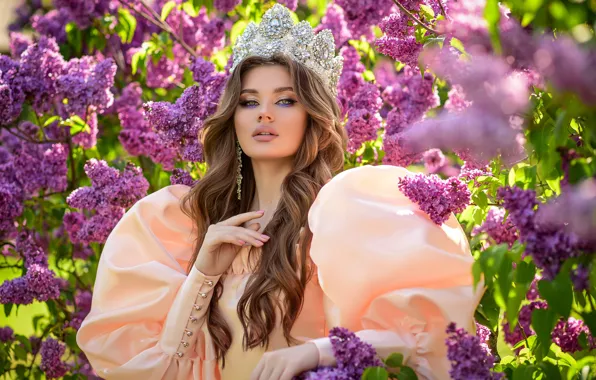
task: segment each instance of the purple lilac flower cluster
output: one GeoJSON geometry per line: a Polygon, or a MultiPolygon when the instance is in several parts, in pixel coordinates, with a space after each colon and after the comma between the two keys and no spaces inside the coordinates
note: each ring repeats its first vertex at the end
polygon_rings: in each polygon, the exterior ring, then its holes
{"type": "Polygon", "coordinates": [[[561,319],[554,328],[551,334],[552,341],[560,347],[563,352],[572,353],[586,349],[592,350],[596,348],[596,338],[590,332],[589,328],[582,320],[578,320],[572,317],[570,317],[566,320],[561,319]],[[580,337],[583,333],[586,338],[587,347],[582,347],[580,343],[580,337]]]}
{"type": "Polygon", "coordinates": [[[171,176],[170,177],[170,181],[172,185],[178,184],[182,184],[191,187],[195,185],[198,181],[199,180],[195,180],[191,177],[190,173],[182,169],[178,168],[174,169],[171,176]]]}
{"type": "Polygon", "coordinates": [[[99,161],[93,158],[85,164],[84,168],[87,175],[91,180],[92,186],[79,188],[72,192],[67,199],[68,205],[74,208],[96,210],[95,214],[88,218],[81,212],[70,212],[65,214],[63,220],[64,226],[72,242],[87,245],[92,242],[104,243],[109,234],[124,214],[126,208],[130,207],[145,195],[150,185],[139,168],[129,162],[121,174],[117,169],[109,167],[105,161],[99,161]]]}
{"type": "Polygon", "coordinates": [[[518,324],[512,329],[507,321],[503,325],[504,338],[506,342],[513,346],[527,337],[535,334],[534,330],[531,327],[531,320],[532,312],[537,309],[547,309],[548,307],[546,302],[539,300],[535,300],[521,307],[518,317],[518,324]]]}
{"type": "Polygon", "coordinates": [[[506,243],[511,247],[515,241],[519,238],[517,230],[515,226],[508,217],[504,222],[505,210],[501,208],[491,207],[488,212],[485,220],[482,225],[475,227],[472,233],[473,236],[484,233],[497,244],[506,243]]]}
{"type": "MultiPolygon", "coordinates": [[[[545,279],[553,279],[558,273],[563,262],[568,258],[578,256],[584,248],[590,245],[578,237],[575,233],[566,231],[548,223],[543,223],[537,216],[539,212],[535,209],[537,204],[536,193],[532,190],[523,190],[517,187],[506,187],[498,190],[497,197],[503,202],[503,206],[509,213],[509,218],[519,231],[520,241],[526,244],[524,255],[531,255],[537,267],[543,270],[545,279]]],[[[542,209],[546,205],[541,205],[538,209],[542,209]]]]}
{"type": "Polygon", "coordinates": [[[142,106],[142,102],[141,95],[142,91],[138,83],[132,83],[123,89],[122,95],[115,103],[114,107],[121,122],[122,128],[118,138],[122,145],[130,155],[135,156],[143,155],[149,157],[156,163],[161,163],[164,170],[173,170],[177,156],[177,152],[173,148],[165,146],[161,141],[158,136],[151,128],[145,116],[145,112],[142,106]]]}
{"type": "Polygon", "coordinates": [[[443,180],[435,174],[427,175],[420,173],[415,173],[399,179],[398,187],[405,196],[418,205],[421,210],[427,214],[434,223],[440,225],[447,220],[452,213],[459,213],[463,211],[470,202],[470,192],[466,184],[455,177],[443,180]]]}
{"type": "Polygon", "coordinates": [[[455,99],[448,112],[444,112],[437,117],[424,120],[408,129],[406,136],[413,150],[421,151],[431,148],[438,148],[448,151],[466,151],[474,161],[485,163],[500,154],[506,164],[512,164],[525,156],[523,135],[516,124],[512,122],[514,116],[524,111],[528,104],[528,86],[523,76],[512,75],[509,66],[503,61],[494,57],[478,55],[468,62],[462,61],[445,47],[438,55],[430,59],[430,65],[436,73],[448,79],[454,86],[458,94],[465,93],[465,99],[473,100],[471,104],[461,100],[455,99]],[[461,111],[452,112],[457,109],[461,111]]]}
{"type": "Polygon", "coordinates": [[[353,39],[358,39],[363,36],[368,39],[373,38],[372,26],[378,24],[384,17],[389,15],[395,7],[391,1],[359,0],[337,0],[335,3],[343,8],[347,25],[353,39]]]}
{"type": "Polygon", "coordinates": [[[23,230],[18,236],[16,240],[16,251],[24,258],[26,271],[26,275],[10,280],[6,280],[0,287],[0,304],[30,304],[35,300],[42,301],[59,298],[60,294],[60,289],[59,282],[52,270],[48,269],[47,253],[43,249],[34,237],[32,232],[28,230],[23,230]]]}
{"type": "Polygon", "coordinates": [[[213,71],[207,74],[205,68],[209,63],[201,62],[199,57],[191,67],[195,70],[194,75],[199,84],[185,90],[181,97],[173,104],[166,102],[149,102],[144,104],[144,109],[149,123],[158,136],[158,141],[166,147],[171,149],[175,149],[183,160],[197,162],[204,160],[202,146],[199,141],[198,135],[205,119],[216,111],[218,101],[223,91],[227,78],[226,74],[213,71]]]}
{"type": "Polygon", "coordinates": [[[425,113],[430,109],[439,105],[439,98],[433,88],[433,79],[431,73],[420,74],[417,69],[406,66],[395,83],[385,88],[382,94],[383,100],[393,108],[387,114],[384,144],[385,155],[383,162],[387,164],[403,166],[407,166],[422,159],[422,153],[412,148],[405,137],[405,131],[414,123],[422,119],[425,113]]]}
{"type": "Polygon", "coordinates": [[[447,350],[447,356],[451,363],[451,368],[449,372],[452,379],[457,380],[480,379],[502,379],[505,374],[490,372],[494,365],[495,357],[484,349],[481,339],[476,336],[468,334],[463,328],[457,328],[455,323],[450,323],[447,328],[446,332],[449,336],[446,340],[447,350]]]}
{"type": "Polygon", "coordinates": [[[47,338],[41,345],[40,354],[41,352],[41,363],[40,367],[48,379],[55,379],[63,377],[68,371],[71,368],[61,359],[65,352],[66,347],[63,343],[51,338],[47,338]]]}
{"type": "Polygon", "coordinates": [[[82,323],[85,318],[89,313],[91,308],[92,295],[90,291],[77,289],[75,296],[75,311],[73,315],[71,320],[67,322],[65,327],[71,327],[77,330],[79,329],[82,323]]]}
{"type": "Polygon", "coordinates": [[[337,49],[343,47],[351,37],[351,33],[348,26],[343,8],[334,3],[328,6],[325,14],[320,23],[315,29],[316,33],[324,29],[330,29],[333,35],[337,49]]]}
{"type": "MultiPolygon", "coordinates": [[[[25,136],[26,140],[14,136],[16,129],[6,130],[0,130],[0,134],[3,144],[0,148],[0,237],[14,237],[15,231],[14,220],[23,213],[23,202],[30,197],[37,196],[40,191],[59,192],[64,191],[67,186],[67,167],[68,145],[59,143],[49,143],[39,144],[28,141],[36,139],[40,132],[40,128],[28,121],[22,121],[18,127],[21,136],[25,136]]],[[[50,139],[57,139],[59,131],[54,124],[44,128],[46,136],[50,139]]]]}
{"type": "Polygon", "coordinates": [[[12,328],[8,326],[7,326],[0,328],[0,342],[5,343],[11,343],[14,339],[14,332],[12,328]]]}
{"type": "Polygon", "coordinates": [[[377,86],[371,83],[362,84],[349,103],[348,119],[345,126],[349,139],[347,150],[352,153],[359,149],[364,142],[376,139],[377,135],[377,131],[381,124],[381,118],[378,112],[382,105],[382,101],[380,97],[380,92],[377,86]]]}
{"type": "Polygon", "coordinates": [[[383,54],[412,67],[418,66],[418,57],[422,49],[423,45],[417,42],[414,33],[414,28],[408,16],[403,13],[393,13],[383,19],[379,25],[384,34],[381,38],[374,41],[378,51],[383,54]]]}
{"type": "Polygon", "coordinates": [[[373,367],[383,366],[382,362],[378,357],[376,351],[372,345],[362,341],[352,332],[344,328],[336,327],[329,332],[335,358],[337,363],[335,367],[320,367],[314,370],[305,372],[296,378],[298,380],[336,380],[359,379],[366,368],[373,367]]]}

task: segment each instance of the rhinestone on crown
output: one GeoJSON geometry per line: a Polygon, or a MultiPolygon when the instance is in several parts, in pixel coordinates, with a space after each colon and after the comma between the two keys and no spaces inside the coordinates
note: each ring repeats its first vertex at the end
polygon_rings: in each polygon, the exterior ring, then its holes
{"type": "Polygon", "coordinates": [[[322,30],[315,35],[313,29],[308,22],[304,21],[294,24],[289,9],[279,4],[275,5],[265,13],[259,26],[253,22],[249,23],[242,34],[238,37],[233,49],[233,56],[234,60],[230,72],[244,59],[251,56],[260,56],[268,58],[278,53],[284,54],[314,71],[331,90],[333,94],[337,94],[337,84],[343,68],[343,59],[341,55],[335,57],[335,43],[333,35],[329,29],[322,30]]]}

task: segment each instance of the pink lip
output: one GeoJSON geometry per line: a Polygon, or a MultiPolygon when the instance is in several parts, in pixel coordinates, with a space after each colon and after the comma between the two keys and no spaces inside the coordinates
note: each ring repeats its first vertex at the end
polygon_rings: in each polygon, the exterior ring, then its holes
{"type": "Polygon", "coordinates": [[[257,141],[262,142],[269,142],[278,137],[279,136],[273,135],[256,135],[252,137],[257,141]]]}
{"type": "Polygon", "coordinates": [[[261,133],[268,133],[272,135],[277,136],[278,135],[276,131],[273,127],[262,125],[258,125],[256,129],[253,132],[252,136],[254,137],[260,134],[261,133]]]}

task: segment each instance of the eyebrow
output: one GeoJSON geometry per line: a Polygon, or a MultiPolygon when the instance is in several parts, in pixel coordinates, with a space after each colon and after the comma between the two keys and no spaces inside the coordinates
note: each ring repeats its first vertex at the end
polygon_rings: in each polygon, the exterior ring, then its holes
{"type": "MultiPolygon", "coordinates": [[[[287,91],[294,91],[293,87],[277,87],[279,88],[275,88],[273,92],[276,93],[287,91]]],[[[247,93],[258,94],[258,91],[254,89],[244,89],[239,93],[242,94],[247,93]]]]}

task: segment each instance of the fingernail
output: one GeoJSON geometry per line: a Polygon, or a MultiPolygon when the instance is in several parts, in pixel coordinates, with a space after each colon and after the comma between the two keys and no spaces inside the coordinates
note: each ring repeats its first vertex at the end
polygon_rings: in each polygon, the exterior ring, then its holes
{"type": "Polygon", "coordinates": [[[264,210],[261,210],[257,211],[257,213],[263,213],[266,211],[264,210]]]}
{"type": "Polygon", "coordinates": [[[269,239],[270,237],[266,235],[262,234],[261,237],[263,239],[269,239]]]}
{"type": "Polygon", "coordinates": [[[262,246],[264,243],[260,241],[257,241],[256,244],[258,246],[262,246]]]}
{"type": "Polygon", "coordinates": [[[246,242],[242,240],[238,240],[238,241],[241,245],[245,245],[246,243],[246,242]]]}

